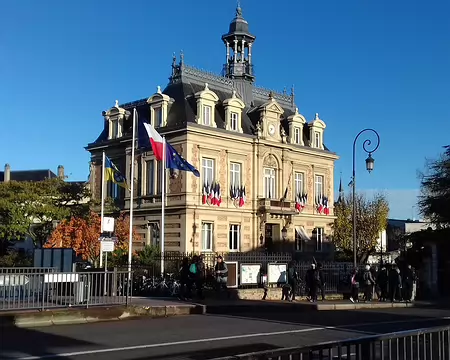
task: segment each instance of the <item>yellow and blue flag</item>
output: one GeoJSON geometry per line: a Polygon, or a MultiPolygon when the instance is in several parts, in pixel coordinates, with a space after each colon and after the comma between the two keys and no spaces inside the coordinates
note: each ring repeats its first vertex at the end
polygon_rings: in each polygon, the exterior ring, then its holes
{"type": "Polygon", "coordinates": [[[116,184],[126,189],[129,189],[126,179],[123,175],[117,168],[113,162],[106,156],[105,159],[105,180],[107,181],[111,181],[116,184]]]}

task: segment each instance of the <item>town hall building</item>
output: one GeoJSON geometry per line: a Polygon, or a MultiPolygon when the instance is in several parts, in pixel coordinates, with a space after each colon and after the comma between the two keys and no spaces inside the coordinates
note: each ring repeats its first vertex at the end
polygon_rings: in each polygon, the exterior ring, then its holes
{"type": "MultiPolygon", "coordinates": [[[[239,6],[227,32],[221,37],[227,54],[221,75],[205,72],[185,64],[184,55],[173,59],[170,80],[165,89],[155,86],[156,92],[140,100],[116,105],[104,113],[104,129],[98,139],[85,148],[91,153],[91,187],[94,197],[99,199],[101,195],[101,165],[103,150],[130,182],[131,166],[135,166],[134,222],[142,238],[134,244],[135,248],[148,244],[159,244],[159,229],[161,222],[161,164],[155,160],[152,151],[136,151],[135,159],[131,158],[133,108],[137,109],[139,120],[151,123],[184,158],[199,170],[200,178],[189,172],[168,171],[167,184],[164,246],[166,251],[222,252],[263,250],[276,251],[280,248],[309,253],[329,251],[334,199],[333,189],[334,163],[339,157],[325,146],[326,125],[318,113],[308,118],[301,114],[296,107],[294,89],[289,93],[277,93],[255,86],[253,63],[259,57],[251,51],[256,38],[251,32],[239,6]]],[[[108,196],[113,198],[122,210],[130,210],[130,191],[108,183],[108,196]]]]}

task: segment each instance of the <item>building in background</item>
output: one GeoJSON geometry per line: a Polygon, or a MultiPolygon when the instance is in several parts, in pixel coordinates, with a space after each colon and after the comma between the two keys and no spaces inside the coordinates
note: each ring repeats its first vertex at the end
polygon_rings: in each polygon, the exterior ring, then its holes
{"type": "MultiPolygon", "coordinates": [[[[297,109],[294,91],[277,93],[255,86],[254,62],[264,53],[253,53],[254,36],[251,32],[239,6],[227,32],[222,36],[225,62],[220,76],[186,65],[183,53],[179,59],[173,58],[169,83],[163,90],[158,86],[156,92],[142,99],[115,106],[104,112],[104,130],[96,140],[85,148],[91,153],[91,187],[96,198],[101,195],[101,159],[103,150],[130,180],[131,166],[135,166],[135,222],[144,239],[138,246],[159,242],[158,231],[161,220],[161,164],[155,161],[153,153],[137,151],[135,159],[131,159],[132,109],[137,108],[139,120],[151,123],[179,153],[201,172],[200,179],[186,172],[174,172],[167,178],[166,235],[164,248],[168,251],[222,252],[262,249],[268,251],[293,250],[310,254],[315,253],[316,258],[329,253],[332,247],[328,240],[333,220],[333,184],[334,164],[339,157],[325,146],[326,125],[317,113],[308,120],[297,109]]],[[[115,198],[122,209],[130,209],[130,192],[110,183],[107,190],[108,196],[115,198]]]]}

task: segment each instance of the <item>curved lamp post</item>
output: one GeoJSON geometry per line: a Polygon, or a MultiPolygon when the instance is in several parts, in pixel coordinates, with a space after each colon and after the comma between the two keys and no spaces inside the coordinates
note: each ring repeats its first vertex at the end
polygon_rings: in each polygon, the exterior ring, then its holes
{"type": "Polygon", "coordinates": [[[355,171],[356,145],[357,141],[362,134],[366,132],[371,132],[376,135],[376,142],[373,147],[370,139],[365,139],[362,145],[363,150],[369,155],[365,161],[366,163],[366,169],[370,174],[374,168],[374,160],[371,154],[378,149],[380,142],[380,136],[375,130],[370,128],[366,128],[358,133],[354,140],[353,145],[353,158],[352,181],[352,190],[353,212],[353,243],[354,267],[357,268],[357,250],[356,227],[356,182],[355,171]]]}

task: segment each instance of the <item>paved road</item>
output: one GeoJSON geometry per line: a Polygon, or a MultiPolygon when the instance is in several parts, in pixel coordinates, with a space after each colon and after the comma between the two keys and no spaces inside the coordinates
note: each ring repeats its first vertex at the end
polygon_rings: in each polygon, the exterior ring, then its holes
{"type": "Polygon", "coordinates": [[[58,326],[32,329],[0,328],[0,358],[20,360],[60,359],[89,360],[145,360],[172,359],[206,360],[216,357],[248,352],[266,350],[279,347],[307,345],[321,342],[417,328],[437,326],[450,324],[450,310],[406,308],[408,309],[309,312],[289,314],[261,314],[253,313],[247,317],[243,314],[191,316],[162,319],[144,319],[82,325],[58,326]]]}

